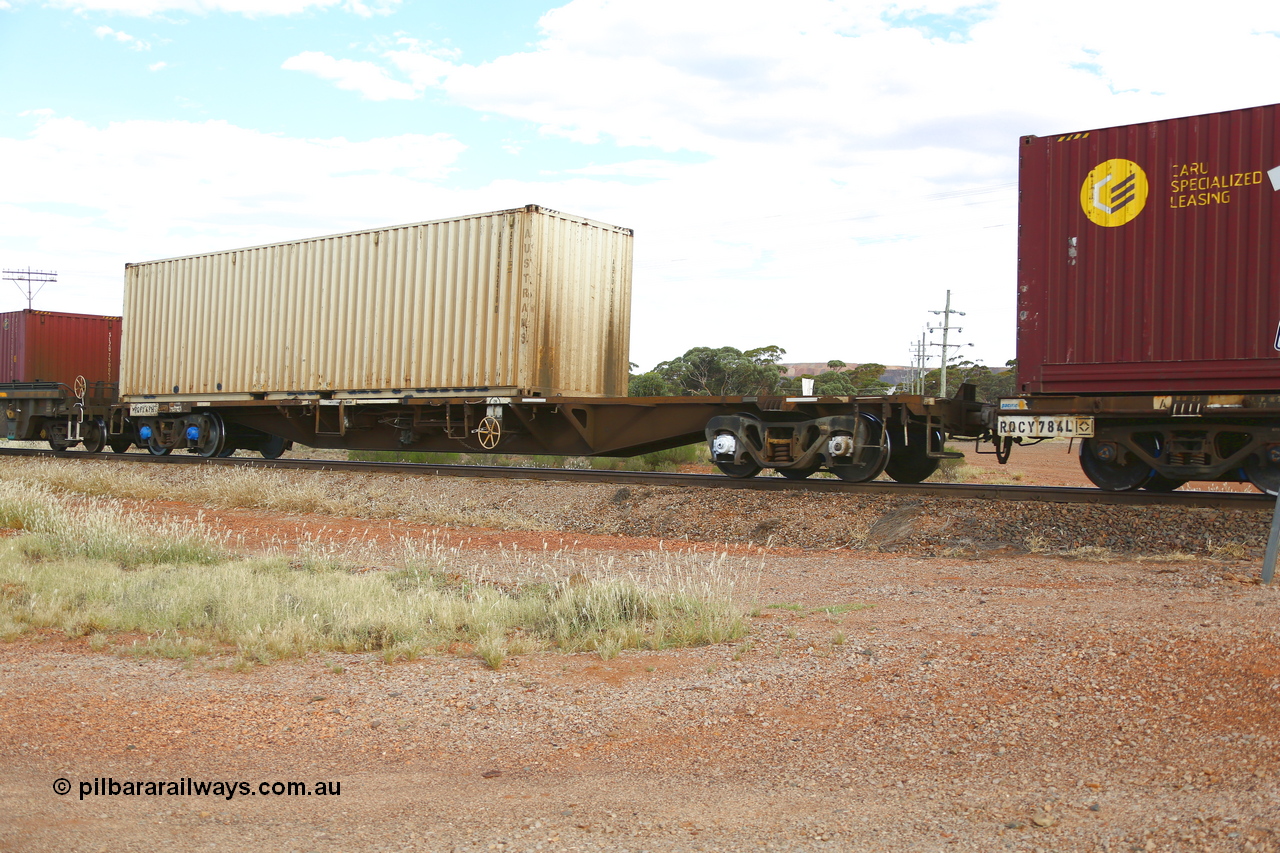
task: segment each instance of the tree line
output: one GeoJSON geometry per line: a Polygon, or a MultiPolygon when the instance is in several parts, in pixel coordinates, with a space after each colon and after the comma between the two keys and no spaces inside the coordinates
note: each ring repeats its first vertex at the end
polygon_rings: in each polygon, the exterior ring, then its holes
{"type": "MultiPolygon", "coordinates": [[[[786,377],[781,361],[786,350],[772,345],[744,351],[731,347],[695,347],[677,358],[660,363],[651,371],[630,375],[629,396],[772,396],[800,394],[802,378],[813,378],[813,393],[822,396],[878,395],[911,392],[908,383],[896,385],[884,380],[886,366],[878,363],[865,363],[851,366],[840,360],[828,361],[826,370],[811,376],[786,377]]],[[[988,401],[1013,394],[1016,362],[1012,360],[995,369],[969,360],[948,365],[948,387],[951,393],[965,381],[975,386],[978,399],[988,401]]],[[[924,395],[936,395],[940,387],[940,371],[935,368],[924,375],[924,395]]]]}

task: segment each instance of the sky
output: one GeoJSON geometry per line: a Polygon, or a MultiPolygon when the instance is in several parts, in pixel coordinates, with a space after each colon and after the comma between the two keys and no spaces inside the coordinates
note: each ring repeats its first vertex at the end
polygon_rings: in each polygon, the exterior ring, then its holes
{"type": "MultiPolygon", "coordinates": [[[[1017,146],[1020,135],[1049,135],[1280,102],[1280,3],[1113,0],[959,2],[636,0],[426,2],[411,0],[0,0],[0,268],[57,271],[33,303],[41,310],[120,313],[123,264],[537,204],[635,230],[631,359],[644,371],[695,346],[783,347],[786,361],[908,364],[923,334],[935,365],[942,334],[929,331],[951,290],[953,356],[999,365],[1015,355],[1017,146]]],[[[0,280],[0,312],[27,307],[17,284],[0,280]]]]}

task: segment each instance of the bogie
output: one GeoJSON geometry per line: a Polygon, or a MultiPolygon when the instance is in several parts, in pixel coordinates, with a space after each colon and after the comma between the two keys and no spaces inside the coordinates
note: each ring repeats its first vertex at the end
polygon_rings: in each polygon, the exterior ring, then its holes
{"type": "Polygon", "coordinates": [[[1280,429],[1261,421],[1247,422],[1240,421],[1220,422],[1204,420],[1193,425],[1187,421],[1164,423],[1156,421],[1103,426],[1097,436],[1083,441],[1080,452],[1080,464],[1087,477],[1101,488],[1115,491],[1138,489],[1163,492],[1172,491],[1191,481],[1250,481],[1261,491],[1275,494],[1280,488],[1280,429]]]}

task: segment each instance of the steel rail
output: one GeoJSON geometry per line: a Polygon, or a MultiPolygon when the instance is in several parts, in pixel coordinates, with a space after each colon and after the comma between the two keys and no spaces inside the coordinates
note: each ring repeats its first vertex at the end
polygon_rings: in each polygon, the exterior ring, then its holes
{"type": "Polygon", "coordinates": [[[905,484],[888,481],[850,483],[834,479],[792,480],[780,477],[731,478],[723,475],[458,465],[388,462],[360,462],[312,459],[205,458],[192,455],[153,456],[139,453],[90,453],[19,448],[0,448],[0,456],[179,465],[204,465],[293,470],[306,470],[572,482],[603,484],[719,488],[762,491],[797,491],[970,500],[1030,501],[1111,505],[1149,505],[1271,511],[1276,500],[1268,495],[1237,492],[1183,491],[1165,493],[1145,491],[1111,492],[1090,488],[928,483],[905,484]]]}

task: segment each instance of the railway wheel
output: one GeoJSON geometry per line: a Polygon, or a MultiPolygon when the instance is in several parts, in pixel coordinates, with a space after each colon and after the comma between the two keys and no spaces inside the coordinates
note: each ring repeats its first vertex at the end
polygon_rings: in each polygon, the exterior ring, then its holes
{"type": "Polygon", "coordinates": [[[895,444],[885,467],[885,471],[891,479],[901,483],[921,483],[938,469],[941,460],[927,456],[931,444],[941,450],[944,441],[942,431],[935,429],[928,432],[924,426],[913,424],[907,427],[905,444],[895,444]]]}
{"type": "Polygon", "coordinates": [[[215,412],[210,412],[197,416],[193,425],[198,427],[198,432],[194,440],[191,444],[191,449],[204,458],[214,458],[221,454],[226,445],[226,431],[221,417],[215,412]]]}
{"type": "Polygon", "coordinates": [[[874,479],[884,472],[889,459],[889,451],[887,447],[883,447],[877,450],[873,448],[864,451],[864,458],[860,463],[837,464],[829,470],[840,479],[847,482],[866,482],[874,479]]]}
{"type": "Polygon", "coordinates": [[[761,467],[749,459],[739,464],[718,461],[715,463],[721,472],[732,478],[745,479],[756,476],[760,472],[761,467]]]}
{"type": "Polygon", "coordinates": [[[60,440],[55,438],[48,438],[47,442],[52,450],[59,453],[67,451],[71,445],[69,442],[60,440]]]}
{"type": "Polygon", "coordinates": [[[1145,462],[1135,456],[1128,454],[1115,442],[1101,442],[1095,438],[1087,438],[1082,442],[1079,459],[1082,470],[1088,479],[1101,489],[1112,491],[1130,491],[1144,486],[1156,476],[1152,468],[1145,462]]]}
{"type": "Polygon", "coordinates": [[[884,472],[891,456],[891,449],[888,434],[879,420],[864,414],[857,428],[857,436],[844,432],[836,432],[829,440],[834,447],[841,439],[852,443],[856,451],[850,455],[858,457],[856,461],[843,455],[836,456],[829,467],[832,474],[847,482],[866,482],[874,479],[884,472]]]}
{"type": "Polygon", "coordinates": [[[268,440],[263,443],[259,451],[262,457],[268,459],[277,459],[285,452],[292,449],[293,442],[279,436],[271,435],[268,440]]]}
{"type": "Polygon", "coordinates": [[[105,423],[100,419],[92,419],[82,424],[82,441],[85,452],[92,453],[100,453],[105,448],[107,432],[105,423]]]}
{"type": "Polygon", "coordinates": [[[780,468],[776,469],[784,478],[795,480],[802,480],[807,478],[819,470],[820,466],[815,464],[801,468],[780,468]]]}
{"type": "Polygon", "coordinates": [[[112,439],[108,440],[107,445],[114,453],[125,453],[133,446],[133,442],[127,438],[123,438],[112,439]]]}
{"type": "Polygon", "coordinates": [[[1243,470],[1246,477],[1258,491],[1272,495],[1280,494],[1280,466],[1267,464],[1254,455],[1245,464],[1243,470]]]}
{"type": "MultiPolygon", "coordinates": [[[[747,453],[739,453],[738,438],[729,430],[721,430],[711,439],[710,448],[712,460],[722,473],[735,479],[744,479],[756,476],[762,468],[747,453]],[[739,462],[732,461],[739,458],[743,461],[739,462]]],[[[712,423],[717,421],[713,418],[712,423]]]]}

